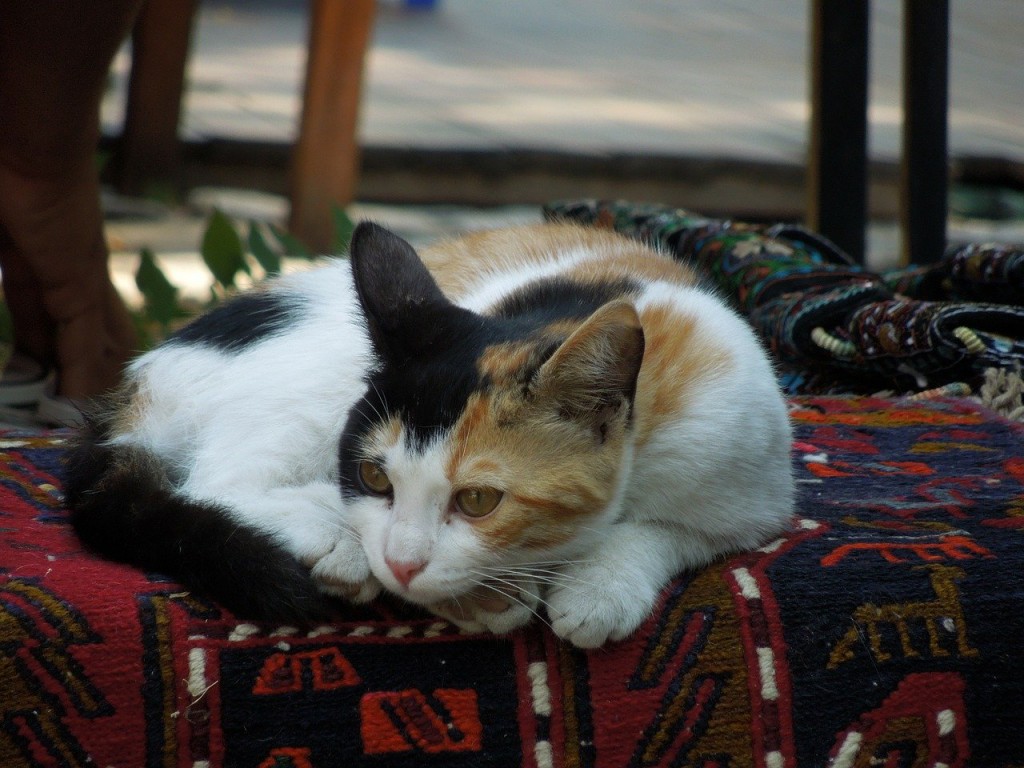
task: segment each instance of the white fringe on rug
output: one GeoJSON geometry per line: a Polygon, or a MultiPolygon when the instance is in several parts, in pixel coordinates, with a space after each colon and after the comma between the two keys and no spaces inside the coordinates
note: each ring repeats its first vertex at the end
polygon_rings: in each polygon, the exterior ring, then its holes
{"type": "Polygon", "coordinates": [[[979,389],[978,398],[983,405],[990,409],[1011,420],[1024,422],[1024,380],[1019,369],[1011,371],[1006,369],[991,368],[984,371],[984,380],[979,389]]]}

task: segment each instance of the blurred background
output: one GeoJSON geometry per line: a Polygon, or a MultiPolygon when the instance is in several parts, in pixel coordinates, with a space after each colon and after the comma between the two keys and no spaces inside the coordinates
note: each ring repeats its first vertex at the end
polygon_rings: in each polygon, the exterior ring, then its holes
{"type": "MultiPolygon", "coordinates": [[[[419,240],[460,228],[537,218],[537,204],[556,198],[597,196],[662,202],[714,215],[800,221],[805,215],[810,106],[810,13],[808,0],[584,0],[489,2],[482,0],[378,1],[366,58],[357,136],[362,158],[350,216],[374,215],[419,240]]],[[[182,166],[173,177],[142,190],[147,207],[112,197],[110,232],[115,251],[129,255],[145,244],[168,256],[196,247],[204,213],[214,204],[236,215],[283,221],[287,218],[290,152],[298,130],[308,38],[309,4],[300,0],[203,0],[193,22],[179,133],[184,143],[182,166]]],[[[952,168],[950,237],[1024,240],[1024,4],[1017,0],[952,0],[950,26],[949,146],[952,168]]],[[[869,123],[870,195],[869,264],[885,264],[898,254],[897,200],[901,115],[901,5],[896,0],[870,3],[869,123]]],[[[129,42],[115,62],[103,108],[103,131],[112,142],[121,130],[131,58],[129,42]]]]}

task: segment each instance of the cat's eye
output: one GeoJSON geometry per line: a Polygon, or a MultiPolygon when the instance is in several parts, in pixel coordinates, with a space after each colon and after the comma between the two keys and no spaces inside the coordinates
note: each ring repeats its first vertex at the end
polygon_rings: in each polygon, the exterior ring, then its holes
{"type": "Polygon", "coordinates": [[[372,493],[380,495],[388,495],[392,490],[392,485],[389,478],[381,466],[375,462],[365,460],[360,462],[358,469],[359,477],[361,483],[365,490],[372,493]]]}
{"type": "Polygon", "coordinates": [[[455,504],[458,510],[463,514],[470,517],[482,517],[493,511],[503,499],[503,492],[493,488],[467,488],[459,491],[455,494],[455,504]]]}

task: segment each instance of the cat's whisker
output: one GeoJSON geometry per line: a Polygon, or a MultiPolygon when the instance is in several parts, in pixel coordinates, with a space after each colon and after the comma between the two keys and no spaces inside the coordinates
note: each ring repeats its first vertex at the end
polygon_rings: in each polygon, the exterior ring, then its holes
{"type": "Polygon", "coordinates": [[[556,570],[548,569],[538,570],[526,569],[519,566],[482,566],[475,573],[480,576],[498,581],[505,577],[512,580],[530,580],[549,585],[567,585],[571,582],[580,580],[556,570]]]}
{"type": "Polygon", "coordinates": [[[328,526],[334,530],[344,531],[358,537],[358,531],[349,521],[337,516],[332,516],[328,517],[317,517],[311,518],[312,522],[318,523],[328,526]]]}
{"type": "MultiPolygon", "coordinates": [[[[508,578],[502,578],[496,575],[485,575],[475,571],[470,572],[473,576],[482,577],[487,582],[496,582],[510,587],[520,592],[524,588],[520,580],[514,580],[515,573],[508,578]]],[[[476,582],[479,584],[490,587],[489,583],[476,582]]]]}
{"type": "Polygon", "coordinates": [[[371,387],[379,399],[385,413],[382,413],[377,410],[376,406],[373,406],[375,412],[379,420],[382,422],[386,421],[386,413],[390,411],[386,396],[382,393],[376,383],[371,381],[371,387]]]}
{"type": "MultiPolygon", "coordinates": [[[[491,582],[496,581],[505,585],[513,588],[517,593],[521,591],[520,585],[509,582],[493,579],[482,581],[473,578],[473,582],[479,587],[493,591],[503,598],[506,598],[518,604],[524,608],[532,615],[548,627],[552,628],[550,623],[544,615],[515,594],[509,594],[491,582]]],[[[538,603],[547,606],[546,602],[538,595],[538,603]]]]}
{"type": "Polygon", "coordinates": [[[590,581],[582,579],[573,575],[558,571],[550,571],[550,572],[539,574],[527,573],[523,575],[547,586],[555,586],[562,587],[577,594],[583,591],[579,588],[585,586],[592,587],[597,585],[590,581]]]}
{"type": "Polygon", "coordinates": [[[519,561],[507,566],[489,566],[483,565],[479,567],[486,568],[493,567],[504,568],[511,567],[520,568],[538,566],[538,567],[547,566],[556,566],[560,567],[569,564],[578,564],[590,561],[588,560],[578,560],[559,558],[553,558],[555,559],[528,561],[519,561]]]}
{"type": "MultiPolygon", "coordinates": [[[[579,594],[582,591],[573,585],[567,582],[548,582],[546,586],[561,586],[573,593],[579,594]]],[[[507,585],[515,589],[520,590],[521,588],[517,582],[505,580],[494,576],[487,576],[488,581],[496,582],[507,585]]],[[[524,605],[532,614],[536,616],[547,626],[551,627],[550,622],[543,617],[538,611],[525,604],[524,605]]],[[[545,600],[541,592],[536,595],[539,604],[546,608],[550,607],[549,601],[545,600]]],[[[505,595],[506,593],[488,582],[480,585],[505,595]]],[[[481,575],[474,571],[474,575],[481,575]]]]}
{"type": "Polygon", "coordinates": [[[458,594],[451,590],[449,592],[450,596],[450,600],[454,603],[458,610],[458,612],[465,616],[467,613],[464,608],[459,598],[465,596],[464,594],[458,594]]]}
{"type": "Polygon", "coordinates": [[[478,574],[490,579],[501,580],[503,576],[513,581],[520,581],[527,580],[534,581],[546,584],[556,584],[573,578],[553,571],[544,573],[522,571],[512,568],[501,570],[491,570],[484,574],[478,574]]]}
{"type": "Polygon", "coordinates": [[[501,572],[509,570],[513,570],[521,572],[544,572],[559,571],[566,566],[575,565],[583,565],[593,563],[592,559],[584,560],[558,560],[515,563],[497,566],[479,565],[478,568],[485,570],[493,570],[497,572],[501,572]]]}
{"type": "Polygon", "coordinates": [[[538,563],[534,564],[524,563],[514,563],[497,567],[493,567],[497,570],[504,570],[513,569],[522,572],[534,572],[532,571],[543,572],[557,570],[566,565],[572,564],[574,561],[555,561],[548,563],[538,563]]]}
{"type": "Polygon", "coordinates": [[[375,405],[371,402],[364,400],[369,410],[369,414],[362,408],[360,404],[353,406],[352,410],[365,419],[376,422],[382,423],[386,422],[386,418],[375,405]]]}
{"type": "Polygon", "coordinates": [[[584,586],[593,586],[586,582],[576,579],[546,580],[536,580],[547,588],[558,587],[564,589],[575,594],[582,594],[584,586]]]}
{"type": "Polygon", "coordinates": [[[367,406],[372,414],[373,418],[368,420],[380,423],[385,423],[389,420],[387,414],[390,410],[386,398],[376,385],[371,381],[370,386],[380,402],[383,412],[372,400],[365,398],[361,401],[353,406],[352,410],[364,418],[368,418],[368,413],[360,408],[363,405],[367,406]]]}
{"type": "MultiPolygon", "coordinates": [[[[586,584],[590,584],[587,581],[559,570],[551,569],[525,569],[518,566],[512,566],[504,568],[491,568],[487,569],[489,573],[501,574],[510,572],[550,584],[567,584],[571,582],[586,584]]],[[[591,561],[576,561],[585,563],[591,561]]]]}
{"type": "MultiPolygon", "coordinates": [[[[569,588],[574,582],[566,580],[546,577],[533,579],[538,583],[546,587],[553,587],[562,586],[569,588]]],[[[576,582],[574,583],[582,583],[580,582],[576,582]]]]}
{"type": "MultiPolygon", "coordinates": [[[[553,625],[545,614],[518,599],[513,598],[522,605],[534,616],[542,623],[554,632],[553,625]]],[[[538,607],[542,607],[546,610],[550,608],[549,602],[544,599],[543,595],[539,594],[536,596],[538,603],[538,607]]]]}

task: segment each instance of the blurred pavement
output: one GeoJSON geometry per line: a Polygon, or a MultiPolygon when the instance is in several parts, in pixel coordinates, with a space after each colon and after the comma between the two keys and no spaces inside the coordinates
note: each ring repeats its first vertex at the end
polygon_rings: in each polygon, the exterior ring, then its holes
{"type": "MultiPolygon", "coordinates": [[[[361,141],[372,146],[470,148],[531,148],[737,157],[803,163],[806,150],[809,0],[583,0],[488,2],[481,0],[438,0],[435,10],[409,10],[397,0],[381,0],[367,68],[361,141]]],[[[203,3],[195,32],[183,133],[190,138],[217,136],[288,141],[295,135],[306,38],[305,0],[211,0],[203,3]]],[[[1024,4],[1018,0],[952,0],[950,154],[1024,158],[1024,4]]],[[[872,2],[871,121],[870,145],[873,156],[889,160],[899,155],[900,2],[872,2]]],[[[104,106],[104,126],[115,134],[121,113],[116,88],[104,106]]],[[[116,80],[124,80],[129,60],[122,54],[115,69],[116,80]]]]}
{"type": "MultiPolygon", "coordinates": [[[[490,2],[483,0],[439,0],[434,10],[409,10],[398,0],[381,0],[366,75],[360,141],[370,147],[485,150],[526,149],[730,159],[803,168],[807,148],[809,8],[808,0],[585,0],[490,2]]],[[[306,39],[305,0],[211,0],[202,4],[194,39],[182,134],[188,140],[215,137],[286,142],[295,137],[306,39]]],[[[996,157],[1024,163],[1024,5],[1022,0],[952,0],[950,155],[996,157]]],[[[202,230],[201,212],[216,204],[241,216],[283,221],[286,203],[281,197],[200,189],[191,196],[192,207],[151,216],[113,217],[109,226],[119,283],[131,292],[131,266],[140,246],[151,246],[165,262],[187,271],[202,230]]],[[[900,2],[872,2],[870,148],[873,158],[890,161],[899,156],[900,2]]],[[[442,206],[397,207],[356,205],[350,213],[378,218],[419,242],[453,230],[537,218],[535,206],[480,210],[442,206]]],[[[1024,240],[1024,223],[955,220],[950,236],[1024,240]]],[[[104,132],[118,133],[129,57],[123,51],[115,65],[103,112],[104,132]]],[[[869,260],[883,263],[899,250],[895,225],[878,221],[869,232],[869,260]]]]}

